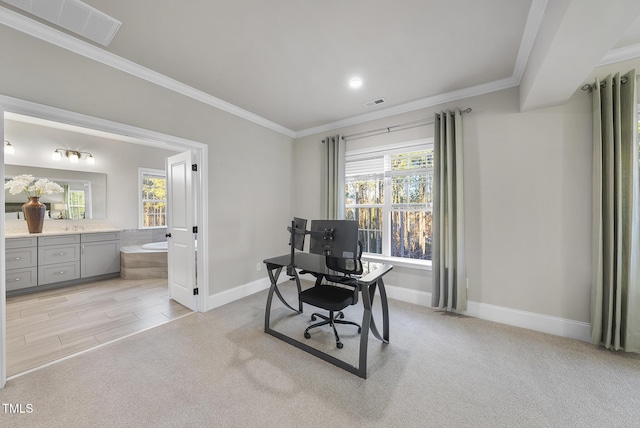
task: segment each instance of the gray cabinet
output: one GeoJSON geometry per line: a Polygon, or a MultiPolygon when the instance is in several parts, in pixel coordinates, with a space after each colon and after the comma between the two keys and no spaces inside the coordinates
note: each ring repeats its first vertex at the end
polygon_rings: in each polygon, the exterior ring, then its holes
{"type": "Polygon", "coordinates": [[[113,233],[105,233],[85,234],[81,235],[80,276],[83,278],[120,272],[120,244],[119,233],[115,232],[113,233]]]}
{"type": "Polygon", "coordinates": [[[63,235],[59,236],[52,236],[38,237],[38,285],[43,285],[76,279],[80,278],[80,235],[63,235]]]}
{"type": "Polygon", "coordinates": [[[101,232],[97,233],[70,234],[11,238],[6,238],[6,277],[7,291],[11,291],[39,286],[73,281],[77,283],[79,279],[111,274],[116,274],[120,272],[120,232],[101,232]]]}
{"type": "Polygon", "coordinates": [[[37,285],[37,238],[33,237],[27,238],[14,238],[6,240],[6,252],[5,250],[6,287],[7,291],[15,290],[32,287],[37,285]]]}

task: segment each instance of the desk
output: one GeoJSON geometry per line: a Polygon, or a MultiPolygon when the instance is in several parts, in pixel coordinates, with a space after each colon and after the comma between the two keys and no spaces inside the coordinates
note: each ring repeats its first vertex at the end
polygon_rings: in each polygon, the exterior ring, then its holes
{"type": "MultiPolygon", "coordinates": [[[[270,320],[271,306],[274,293],[286,307],[298,313],[303,313],[302,302],[298,301],[298,309],[295,308],[284,299],[278,288],[277,282],[282,270],[290,264],[290,254],[264,260],[271,284],[266,305],[264,331],[296,347],[363,378],[366,378],[368,335],[370,329],[375,337],[385,343],[389,343],[389,320],[387,296],[382,277],[394,267],[384,264],[362,262],[365,269],[363,275],[356,277],[361,293],[361,301],[364,307],[361,329],[359,356],[359,363],[357,367],[274,330],[270,326],[270,320]],[[380,291],[380,296],[382,312],[382,336],[377,327],[372,312],[372,307],[377,287],[380,291]]],[[[299,295],[301,288],[298,270],[312,272],[318,275],[316,285],[320,283],[325,275],[336,274],[326,267],[325,256],[306,253],[295,253],[295,268],[292,273],[294,277],[299,295]]]]}

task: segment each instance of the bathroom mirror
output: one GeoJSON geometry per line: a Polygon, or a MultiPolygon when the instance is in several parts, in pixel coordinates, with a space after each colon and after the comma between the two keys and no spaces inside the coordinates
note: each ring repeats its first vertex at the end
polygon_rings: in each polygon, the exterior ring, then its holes
{"type": "MultiPolygon", "coordinates": [[[[5,164],[5,183],[13,177],[22,174],[30,174],[36,178],[46,178],[57,183],[65,189],[65,194],[49,195],[44,195],[39,199],[48,206],[49,217],[53,219],[100,219],[106,217],[106,174],[89,172],[43,168],[27,166],[5,164]]],[[[21,211],[17,207],[26,202],[25,194],[11,195],[8,190],[5,190],[6,203],[5,208],[5,219],[11,219],[14,212],[18,221],[21,211]]]]}

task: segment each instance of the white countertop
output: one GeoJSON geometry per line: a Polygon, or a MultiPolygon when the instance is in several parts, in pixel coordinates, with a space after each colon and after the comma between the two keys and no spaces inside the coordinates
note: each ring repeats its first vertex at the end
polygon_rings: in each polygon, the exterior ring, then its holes
{"type": "Polygon", "coordinates": [[[60,220],[44,219],[43,232],[32,234],[28,232],[26,221],[22,220],[13,220],[5,221],[5,238],[16,238],[78,234],[100,233],[113,232],[119,232],[122,230],[116,227],[112,222],[97,219],[77,220],[60,220]]]}
{"type": "Polygon", "coordinates": [[[45,230],[41,233],[15,232],[7,231],[5,235],[6,238],[22,238],[27,237],[50,236],[76,234],[106,233],[113,232],[120,232],[122,229],[110,228],[87,228],[83,229],[79,228],[78,229],[64,230],[45,230]]]}

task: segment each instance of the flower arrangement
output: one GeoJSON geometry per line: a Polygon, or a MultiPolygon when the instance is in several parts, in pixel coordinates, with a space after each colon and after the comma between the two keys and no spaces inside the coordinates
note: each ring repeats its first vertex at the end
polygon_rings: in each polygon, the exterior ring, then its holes
{"type": "Polygon", "coordinates": [[[23,174],[14,177],[4,185],[5,190],[9,189],[10,194],[15,195],[24,192],[29,197],[39,197],[44,194],[54,194],[63,193],[64,189],[60,185],[45,178],[43,178],[36,180],[31,174],[23,174]]]}

